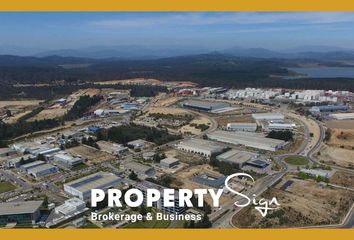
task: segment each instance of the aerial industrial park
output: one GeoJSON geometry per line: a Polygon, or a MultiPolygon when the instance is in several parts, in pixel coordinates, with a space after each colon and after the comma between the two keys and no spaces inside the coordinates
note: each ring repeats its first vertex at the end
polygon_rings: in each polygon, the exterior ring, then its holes
{"type": "Polygon", "coordinates": [[[96,83],[101,87],[80,89],[51,100],[14,100],[0,101],[0,117],[5,126],[20,123],[17,130],[3,130],[4,141],[0,153],[0,227],[5,228],[191,228],[196,226],[217,228],[328,227],[354,227],[354,221],[354,127],[354,93],[347,91],[315,90],[297,90],[282,88],[253,88],[199,87],[196,83],[178,81],[166,82],[153,79],[130,79],[96,83]],[[149,188],[197,189],[204,188],[223,189],[219,208],[212,207],[212,199],[206,196],[204,207],[166,207],[160,204],[150,208],[144,206],[130,207],[124,203],[122,207],[110,208],[103,203],[93,208],[90,203],[92,189],[110,190],[114,188],[123,192],[135,187],[144,192],[149,188]],[[254,177],[254,182],[247,178],[233,178],[229,184],[239,192],[249,196],[258,196],[266,199],[277,198],[280,205],[279,209],[270,211],[268,217],[262,217],[253,207],[238,208],[234,203],[242,199],[225,188],[224,182],[228,176],[239,172],[246,173],[254,177]],[[194,222],[184,220],[130,221],[126,219],[116,220],[95,220],[90,217],[92,213],[103,214],[108,212],[131,214],[163,213],[175,215],[200,215],[202,220],[194,222]],[[147,96],[136,96],[129,87],[165,87],[169,90],[147,96]],[[26,131],[24,125],[36,126],[40,123],[51,125],[26,131]]]}

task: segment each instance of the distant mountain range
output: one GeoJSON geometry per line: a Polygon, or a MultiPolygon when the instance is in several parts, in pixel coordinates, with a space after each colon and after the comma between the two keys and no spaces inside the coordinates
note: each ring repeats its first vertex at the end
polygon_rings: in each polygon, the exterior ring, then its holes
{"type": "Polygon", "coordinates": [[[264,58],[296,59],[297,58],[301,59],[354,60],[354,49],[326,46],[304,46],[278,51],[262,48],[252,48],[234,47],[217,51],[200,47],[172,47],[168,48],[146,47],[132,45],[128,46],[95,46],[77,49],[66,49],[52,50],[34,49],[11,46],[0,46],[0,54],[23,56],[42,57],[54,56],[97,59],[105,59],[109,58],[120,59],[128,59],[141,60],[193,55],[204,54],[215,52],[227,55],[241,57],[264,58]]]}

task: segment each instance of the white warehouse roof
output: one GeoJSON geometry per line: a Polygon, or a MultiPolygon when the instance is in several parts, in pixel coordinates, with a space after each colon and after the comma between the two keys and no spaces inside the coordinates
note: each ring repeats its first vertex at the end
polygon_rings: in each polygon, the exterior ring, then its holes
{"type": "Polygon", "coordinates": [[[252,114],[252,117],[256,120],[283,120],[285,118],[283,114],[279,113],[256,113],[252,114]]]}

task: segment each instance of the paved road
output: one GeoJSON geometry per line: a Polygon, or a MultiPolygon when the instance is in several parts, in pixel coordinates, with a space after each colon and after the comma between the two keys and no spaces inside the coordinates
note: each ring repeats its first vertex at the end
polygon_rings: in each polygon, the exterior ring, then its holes
{"type": "Polygon", "coordinates": [[[15,174],[8,170],[2,170],[1,168],[0,173],[0,174],[4,176],[5,178],[9,179],[19,186],[24,190],[28,190],[32,188],[31,184],[30,184],[17,176],[15,174]]]}
{"type": "MultiPolygon", "coordinates": [[[[270,187],[279,181],[288,171],[288,166],[283,160],[285,157],[293,155],[307,155],[307,153],[313,151],[320,146],[323,139],[324,138],[320,137],[317,143],[312,147],[308,146],[310,142],[310,133],[308,128],[305,123],[303,123],[304,127],[304,134],[305,138],[300,147],[296,151],[292,153],[273,156],[274,160],[278,162],[281,166],[281,170],[278,174],[268,176],[263,178],[261,183],[253,187],[249,190],[244,193],[248,196],[252,196],[252,194],[260,195],[270,187]],[[307,152],[308,147],[311,149],[307,152]]],[[[232,227],[231,222],[232,217],[239,212],[242,208],[235,208],[233,202],[223,207],[222,212],[220,211],[211,214],[211,218],[218,216],[215,214],[221,214],[227,211],[223,216],[218,219],[213,223],[213,227],[218,228],[228,228],[232,227]]],[[[237,195],[233,200],[239,200],[237,195]]]]}

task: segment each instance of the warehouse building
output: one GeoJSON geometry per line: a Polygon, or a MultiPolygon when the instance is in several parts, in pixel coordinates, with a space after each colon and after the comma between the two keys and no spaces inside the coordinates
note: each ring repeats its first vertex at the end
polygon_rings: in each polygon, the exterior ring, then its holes
{"type": "Polygon", "coordinates": [[[34,159],[35,157],[34,155],[28,154],[26,155],[25,155],[9,159],[6,162],[6,167],[9,168],[19,168],[21,166],[21,162],[31,160],[29,159],[34,159]]]}
{"type": "Polygon", "coordinates": [[[263,160],[257,159],[249,161],[248,161],[244,167],[243,166],[243,170],[248,171],[250,171],[262,174],[269,172],[271,168],[271,165],[267,162],[263,160]]]}
{"type": "Polygon", "coordinates": [[[263,121],[262,124],[262,129],[265,131],[292,131],[296,128],[296,124],[292,123],[278,122],[267,121],[263,121]]]}
{"type": "Polygon", "coordinates": [[[125,154],[129,151],[127,147],[125,147],[122,145],[109,142],[101,140],[102,141],[98,141],[97,143],[101,150],[113,155],[117,155],[120,156],[125,154]]]}
{"type": "Polygon", "coordinates": [[[227,130],[230,131],[240,131],[255,132],[257,129],[257,124],[255,123],[228,123],[226,127],[227,130]]]}
{"type": "Polygon", "coordinates": [[[180,150],[192,153],[194,153],[202,155],[206,157],[210,157],[213,154],[215,154],[223,151],[226,147],[220,144],[211,141],[200,139],[191,139],[189,140],[182,141],[177,145],[177,149],[180,150]]]}
{"type": "Polygon", "coordinates": [[[207,134],[207,135],[209,139],[221,142],[238,145],[243,145],[247,147],[249,147],[270,151],[275,151],[279,149],[283,149],[286,145],[286,142],[281,140],[269,138],[267,138],[262,134],[259,133],[241,132],[215,131],[215,132],[207,134]]]}
{"type": "Polygon", "coordinates": [[[353,120],[354,118],[354,113],[338,113],[334,114],[330,114],[330,118],[331,117],[337,120],[353,120]]]}
{"type": "Polygon", "coordinates": [[[56,166],[49,164],[44,164],[34,167],[31,168],[27,170],[27,174],[36,178],[38,178],[52,174],[56,173],[58,172],[58,168],[56,166]]]}
{"type": "Polygon", "coordinates": [[[198,110],[207,111],[219,110],[220,109],[229,108],[230,106],[230,104],[225,102],[213,102],[209,101],[193,100],[189,100],[181,103],[182,107],[190,108],[198,110]]]}
{"type": "Polygon", "coordinates": [[[54,155],[54,156],[53,160],[60,164],[65,166],[68,167],[72,167],[77,165],[83,162],[81,158],[79,157],[74,157],[68,154],[62,153],[61,153],[54,155]]]}
{"type": "Polygon", "coordinates": [[[173,157],[168,157],[166,158],[161,160],[160,162],[160,166],[164,168],[171,168],[175,166],[179,165],[179,160],[173,157]]]}
{"type": "Polygon", "coordinates": [[[84,201],[90,201],[91,199],[91,189],[101,189],[106,190],[110,188],[112,188],[116,185],[121,181],[121,178],[117,177],[115,174],[106,172],[97,172],[99,173],[92,174],[88,176],[78,179],[68,183],[64,184],[64,191],[71,195],[75,196],[84,201]]]}
{"type": "Polygon", "coordinates": [[[61,149],[56,147],[57,148],[44,148],[34,152],[33,154],[38,156],[39,155],[44,155],[42,156],[48,155],[61,151],[61,149]]]}
{"type": "Polygon", "coordinates": [[[258,156],[257,154],[245,151],[241,151],[234,149],[231,150],[226,152],[216,157],[217,160],[234,164],[240,169],[249,161],[257,157],[258,156]]]}
{"type": "Polygon", "coordinates": [[[203,173],[201,174],[193,177],[192,180],[194,182],[202,185],[209,186],[215,188],[220,188],[224,186],[226,178],[226,176],[214,176],[213,174],[207,173],[203,173]]]}
{"type": "Polygon", "coordinates": [[[126,162],[128,163],[124,164],[125,169],[127,169],[127,170],[135,173],[140,177],[144,178],[146,177],[150,177],[154,175],[155,173],[155,169],[152,167],[148,165],[145,165],[138,162],[132,161],[130,162],[126,162]]]}
{"type": "Polygon", "coordinates": [[[348,105],[322,105],[320,106],[315,106],[311,107],[309,111],[312,113],[329,112],[342,111],[346,111],[350,108],[349,107],[348,105]]]}
{"type": "Polygon", "coordinates": [[[45,164],[45,162],[43,161],[36,161],[26,164],[23,165],[19,168],[24,172],[28,172],[29,169],[45,164]]]}
{"type": "Polygon", "coordinates": [[[132,148],[135,149],[140,149],[140,150],[144,148],[146,143],[148,143],[145,140],[141,139],[136,139],[138,140],[131,141],[127,143],[127,146],[132,148]]]}
{"type": "Polygon", "coordinates": [[[165,187],[146,181],[142,181],[137,184],[136,187],[137,188],[142,191],[144,198],[145,205],[146,205],[147,189],[155,189],[159,190],[161,194],[161,198],[156,202],[154,202],[154,207],[167,213],[172,214],[182,214],[186,211],[186,207],[180,207],[179,204],[179,199],[177,190],[175,193],[174,202],[174,206],[172,207],[165,207],[163,204],[164,199],[163,196],[164,196],[163,192],[165,188],[165,187]]]}
{"type": "Polygon", "coordinates": [[[256,121],[267,120],[284,120],[285,118],[285,116],[283,114],[279,113],[256,113],[252,114],[252,116],[256,121]]]}
{"type": "Polygon", "coordinates": [[[40,208],[43,202],[44,201],[26,201],[24,202],[4,202],[0,203],[0,224],[5,224],[15,222],[19,224],[26,223],[30,223],[35,224],[38,220],[40,217],[40,208]]]}

